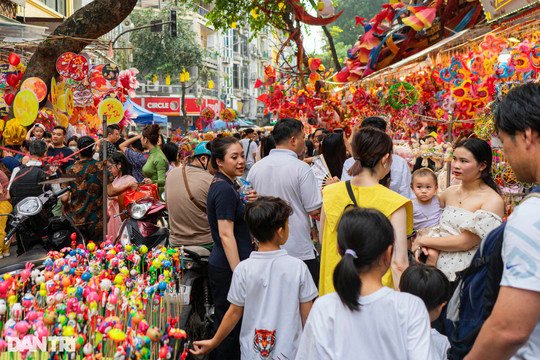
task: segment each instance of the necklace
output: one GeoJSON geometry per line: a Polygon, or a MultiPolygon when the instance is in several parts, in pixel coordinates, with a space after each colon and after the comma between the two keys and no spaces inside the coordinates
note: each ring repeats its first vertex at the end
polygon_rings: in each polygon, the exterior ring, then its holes
{"type": "Polygon", "coordinates": [[[462,206],[462,202],[471,196],[474,193],[471,193],[464,198],[462,198],[463,191],[460,188],[461,192],[461,196],[460,194],[458,201],[460,206],[461,204],[462,206]]]}

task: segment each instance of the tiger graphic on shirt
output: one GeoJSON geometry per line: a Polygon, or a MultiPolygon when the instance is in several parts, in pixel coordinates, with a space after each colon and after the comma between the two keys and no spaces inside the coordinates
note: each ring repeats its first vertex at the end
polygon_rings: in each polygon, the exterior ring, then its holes
{"type": "Polygon", "coordinates": [[[276,330],[272,331],[261,329],[255,329],[253,345],[255,351],[259,353],[261,359],[264,360],[269,359],[274,347],[275,343],[275,336],[276,330]]]}

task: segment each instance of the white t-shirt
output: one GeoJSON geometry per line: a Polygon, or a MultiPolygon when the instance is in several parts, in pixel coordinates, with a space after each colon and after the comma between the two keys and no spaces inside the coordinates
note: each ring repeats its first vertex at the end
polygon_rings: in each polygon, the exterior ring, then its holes
{"type": "MultiPolygon", "coordinates": [[[[411,170],[408,165],[406,160],[400,156],[392,153],[392,159],[390,181],[389,189],[409,199],[414,199],[415,197],[414,193],[411,189],[411,170]]],[[[345,181],[353,178],[347,173],[354,163],[355,159],[351,157],[345,161],[342,172],[341,181],[345,181]]]]}
{"type": "Polygon", "coordinates": [[[398,292],[385,287],[372,294],[359,298],[360,306],[360,311],[351,311],[342,302],[337,293],[326,294],[315,302],[307,321],[297,355],[295,360],[355,360],[359,359],[380,360],[425,360],[430,359],[430,325],[428,313],[422,300],[411,294],[398,292]]]}
{"type": "Polygon", "coordinates": [[[239,140],[243,148],[245,156],[246,162],[246,166],[249,167],[255,163],[255,157],[258,149],[257,144],[255,141],[248,138],[244,138],[246,139],[239,140]],[[251,140],[251,145],[250,143],[251,140]],[[249,145],[249,150],[248,148],[249,145]]]}
{"type": "Polygon", "coordinates": [[[259,196],[271,196],[278,197],[286,201],[293,209],[293,213],[289,218],[289,226],[290,230],[288,242],[281,247],[286,249],[289,255],[304,260],[315,259],[314,249],[311,237],[311,223],[308,213],[322,207],[322,194],[315,177],[309,165],[300,160],[293,151],[285,149],[272,149],[269,155],[257,162],[249,172],[248,179],[259,196]]]}
{"type": "MultiPolygon", "coordinates": [[[[503,274],[501,286],[505,286],[538,292],[540,291],[540,199],[534,197],[526,200],[517,207],[508,219],[504,233],[504,237],[502,251],[502,257],[504,264],[503,274]]],[[[540,355],[540,320],[530,336],[526,344],[518,350],[511,360],[527,360],[538,359],[540,355]]]]}
{"type": "Polygon", "coordinates": [[[244,308],[240,337],[241,353],[241,360],[278,359],[294,359],[299,344],[302,331],[302,326],[299,306],[316,298],[318,292],[306,265],[300,260],[288,255],[285,250],[264,252],[252,252],[249,258],[243,261],[235,268],[228,296],[228,301],[233,304],[244,308]]]}
{"type": "Polygon", "coordinates": [[[431,343],[432,351],[434,355],[433,360],[447,360],[448,356],[447,354],[450,347],[449,341],[447,337],[441,334],[435,329],[431,329],[431,343]]]}

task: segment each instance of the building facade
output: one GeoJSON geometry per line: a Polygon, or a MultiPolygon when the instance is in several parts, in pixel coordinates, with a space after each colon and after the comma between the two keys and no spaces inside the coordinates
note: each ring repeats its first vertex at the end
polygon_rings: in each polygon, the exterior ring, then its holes
{"type": "MultiPolygon", "coordinates": [[[[237,111],[239,118],[252,121],[258,123],[262,122],[264,108],[257,98],[263,90],[254,88],[255,82],[258,78],[264,79],[264,67],[272,62],[272,50],[271,34],[262,32],[249,41],[253,33],[245,29],[229,29],[220,33],[207,24],[206,15],[211,8],[202,2],[199,6],[191,9],[181,18],[190,24],[192,29],[196,34],[200,45],[205,49],[207,54],[204,59],[204,65],[213,75],[201,76],[195,85],[193,81],[199,78],[198,69],[194,68],[189,69],[190,77],[190,82],[185,83],[186,89],[185,105],[188,116],[187,122],[181,115],[181,85],[164,85],[165,79],[158,78],[156,82],[145,82],[137,92],[137,97],[134,101],[148,110],[169,116],[173,129],[179,127],[186,129],[193,128],[202,108],[208,106],[214,108],[217,112],[226,107],[232,108],[237,111]]],[[[166,5],[165,0],[140,0],[138,4],[139,8],[154,8],[158,9],[166,5]]]]}

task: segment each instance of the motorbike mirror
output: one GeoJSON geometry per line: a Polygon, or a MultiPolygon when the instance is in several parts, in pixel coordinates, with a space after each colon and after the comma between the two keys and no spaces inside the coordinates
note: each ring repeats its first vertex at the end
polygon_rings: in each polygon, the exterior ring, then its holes
{"type": "Polygon", "coordinates": [[[14,215],[10,213],[9,213],[7,214],[0,214],[0,216],[9,216],[7,217],[12,216],[14,215]]]}

